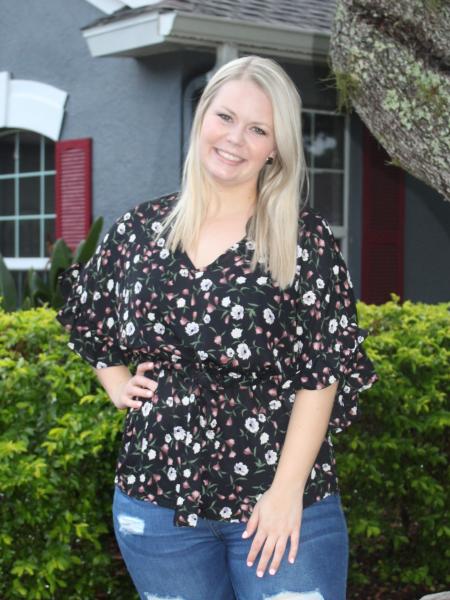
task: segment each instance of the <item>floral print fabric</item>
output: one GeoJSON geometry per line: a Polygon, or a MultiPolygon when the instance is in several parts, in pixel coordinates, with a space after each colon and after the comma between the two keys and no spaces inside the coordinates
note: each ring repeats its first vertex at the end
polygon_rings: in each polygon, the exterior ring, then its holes
{"type": "Polygon", "coordinates": [[[202,271],[197,270],[181,248],[172,253],[165,246],[165,238],[154,240],[162,221],[177,201],[177,193],[138,205],[115,222],[86,265],[74,264],[59,277],[66,303],[56,317],[70,332],[69,346],[95,369],[153,361],[153,369],[144,374],[158,382],[157,392],[136,411],[128,408],[114,481],[128,495],[174,509],[175,526],[196,526],[198,517],[235,522],[247,521],[256,502],[272,483],[297,389],[320,389],[340,380],[328,431],[305,486],[303,507],[339,491],[331,434],[345,430],[358,416],[358,394],[376,381],[374,370],[361,345],[367,333],[358,327],[351,279],[327,222],[310,210],[300,213],[297,271],[294,283],[283,291],[263,269],[249,270],[254,242],[244,237],[202,271]]]}

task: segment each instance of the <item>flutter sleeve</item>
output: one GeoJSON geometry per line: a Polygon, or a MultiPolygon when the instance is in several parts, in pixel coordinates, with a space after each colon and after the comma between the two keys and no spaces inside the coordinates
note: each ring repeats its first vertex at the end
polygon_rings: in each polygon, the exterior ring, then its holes
{"type": "Polygon", "coordinates": [[[303,217],[300,230],[297,289],[297,351],[296,389],[319,390],[339,381],[329,426],[332,432],[339,433],[358,419],[358,401],[359,393],[371,387],[378,377],[362,345],[369,332],[358,326],[356,305],[350,275],[337,243],[327,222],[317,214],[308,212],[303,217]]]}
{"type": "Polygon", "coordinates": [[[123,246],[127,223],[122,218],[117,220],[97,247],[95,252],[86,264],[75,263],[59,275],[58,279],[64,300],[64,304],[55,317],[70,334],[69,347],[92,366],[97,369],[120,365],[127,365],[129,361],[125,347],[121,346],[118,332],[119,326],[119,314],[117,308],[117,303],[119,292],[119,284],[122,273],[120,263],[120,250],[123,246]]]}

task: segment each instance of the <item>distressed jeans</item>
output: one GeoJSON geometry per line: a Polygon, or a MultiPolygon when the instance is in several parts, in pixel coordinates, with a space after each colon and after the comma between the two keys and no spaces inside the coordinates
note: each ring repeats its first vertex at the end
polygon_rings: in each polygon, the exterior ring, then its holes
{"type": "Polygon", "coordinates": [[[274,576],[268,573],[269,562],[263,578],[255,576],[260,554],[251,568],[246,565],[246,560],[254,535],[247,539],[241,537],[246,527],[246,523],[235,523],[199,518],[196,527],[174,527],[173,522],[173,509],[158,506],[153,503],[129,497],[115,485],[112,513],[115,533],[123,559],[141,599],[146,600],[345,600],[348,563],[348,532],[339,494],[330,495],[303,510],[298,553],[294,565],[288,562],[289,541],[279,568],[274,576]]]}

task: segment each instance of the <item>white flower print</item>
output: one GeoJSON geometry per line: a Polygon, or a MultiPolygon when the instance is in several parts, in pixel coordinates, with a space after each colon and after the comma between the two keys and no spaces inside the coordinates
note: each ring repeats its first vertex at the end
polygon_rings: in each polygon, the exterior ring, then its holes
{"type": "Polygon", "coordinates": [[[336,332],[338,324],[336,319],[332,319],[329,323],[328,329],[331,334],[333,334],[336,332]]]}
{"type": "Polygon", "coordinates": [[[316,300],[316,296],[314,292],[310,291],[303,294],[302,300],[305,305],[313,305],[316,300]]]}
{"type": "Polygon", "coordinates": [[[146,452],[145,451],[148,445],[148,441],[145,437],[142,441],[142,447],[141,445],[142,452],[146,452]]]}
{"type": "Polygon", "coordinates": [[[213,440],[215,437],[215,432],[212,430],[207,430],[205,434],[208,439],[213,440]]]}
{"type": "Polygon", "coordinates": [[[258,420],[252,417],[250,417],[246,419],[245,423],[245,427],[252,433],[256,433],[259,429],[259,425],[258,420]]]}
{"type": "Polygon", "coordinates": [[[134,290],[135,293],[139,293],[140,292],[142,288],[142,284],[138,281],[135,285],[134,290]]]}
{"type": "Polygon", "coordinates": [[[208,291],[212,285],[212,281],[209,279],[203,279],[201,282],[200,287],[202,291],[208,291]]]}
{"type": "Polygon", "coordinates": [[[231,301],[230,297],[226,296],[228,297],[223,298],[221,302],[221,305],[226,308],[227,307],[230,305],[231,301]]]}
{"type": "Polygon", "coordinates": [[[172,441],[172,437],[169,433],[165,435],[165,441],[166,443],[170,443],[172,441]]]}
{"type": "Polygon", "coordinates": [[[232,348],[228,348],[227,347],[226,352],[227,357],[232,358],[234,357],[235,353],[234,349],[232,348]]]}
{"type": "Polygon", "coordinates": [[[95,291],[93,295],[93,300],[96,301],[100,299],[101,297],[101,296],[100,292],[96,291],[95,291]]]}
{"type": "Polygon", "coordinates": [[[315,468],[312,468],[312,470],[310,476],[311,480],[314,480],[316,476],[316,473],[315,468]]]}
{"type": "Polygon", "coordinates": [[[191,470],[187,468],[183,470],[183,475],[185,478],[189,478],[191,475],[191,470]]]}
{"type": "Polygon", "coordinates": [[[153,327],[154,331],[158,334],[161,335],[163,335],[165,331],[165,327],[163,324],[159,323],[155,323],[153,327]]]}
{"type": "Polygon", "coordinates": [[[194,453],[197,454],[200,452],[201,447],[199,443],[197,442],[195,442],[192,448],[194,453]]]}
{"type": "Polygon", "coordinates": [[[318,278],[316,281],[317,288],[319,289],[323,289],[325,285],[325,284],[323,280],[324,279],[318,278]]]}
{"type": "Polygon", "coordinates": [[[180,298],[178,299],[177,300],[177,307],[180,308],[181,308],[185,307],[186,303],[186,300],[184,298],[180,298]]]}
{"type": "MultiPolygon", "coordinates": [[[[107,366],[104,362],[100,361],[99,361],[96,363],[96,367],[97,369],[106,368],[107,366]]],[[[73,345],[70,341],[68,345],[71,344],[73,347],[73,345]]]]}
{"type": "Polygon", "coordinates": [[[126,221],[130,219],[131,215],[131,214],[132,213],[128,212],[123,215],[123,220],[126,221]]]}
{"type": "Polygon", "coordinates": [[[147,417],[150,412],[151,408],[152,408],[152,404],[146,401],[142,407],[142,413],[144,417],[147,417]]]}
{"type": "Polygon", "coordinates": [[[209,314],[205,314],[203,317],[203,319],[204,323],[208,324],[209,322],[210,324],[211,318],[209,314]]]}
{"type": "Polygon", "coordinates": [[[266,421],[266,417],[263,413],[259,413],[258,415],[258,419],[260,422],[264,422],[266,421]]]}
{"type": "Polygon", "coordinates": [[[139,255],[135,255],[133,259],[133,264],[137,264],[139,262],[140,258],[140,256],[139,255]]]}
{"type": "Polygon", "coordinates": [[[156,456],[156,451],[154,449],[150,449],[148,452],[147,457],[148,455],[149,460],[153,460],[156,456]]]}
{"type": "Polygon", "coordinates": [[[266,323],[271,324],[275,321],[275,316],[273,312],[270,308],[266,308],[263,312],[263,316],[266,323]]]}
{"type": "Polygon", "coordinates": [[[159,238],[157,242],[157,246],[161,248],[163,247],[165,243],[165,239],[161,237],[162,238],[159,238]]]}
{"type": "Polygon", "coordinates": [[[156,221],[154,221],[151,226],[152,230],[157,233],[159,233],[162,229],[162,225],[160,222],[156,221]]]}
{"type": "Polygon", "coordinates": [[[200,360],[204,361],[205,360],[208,358],[208,354],[204,351],[200,350],[197,352],[200,359],[200,360]]]}
{"type": "Polygon", "coordinates": [[[272,410],[276,410],[280,408],[281,406],[281,402],[278,400],[273,400],[269,402],[269,406],[272,410]]]}
{"type": "Polygon", "coordinates": [[[141,474],[139,478],[139,479],[141,483],[145,482],[146,476],[145,478],[145,474],[141,474]]]}
{"type": "Polygon", "coordinates": [[[185,326],[185,330],[188,335],[193,335],[197,334],[199,330],[199,326],[198,324],[194,322],[190,322],[185,326]]]}
{"type": "Polygon", "coordinates": [[[131,336],[134,332],[135,331],[135,327],[133,323],[132,322],[128,322],[125,330],[127,336],[131,336]]]}
{"type": "Polygon", "coordinates": [[[126,321],[128,320],[129,315],[129,311],[127,310],[126,309],[123,315],[123,320],[126,321]]]}
{"type": "Polygon", "coordinates": [[[175,480],[177,476],[176,471],[174,467],[169,467],[167,474],[167,476],[170,481],[174,481],[175,480]]]}
{"type": "Polygon", "coordinates": [[[252,250],[256,249],[255,248],[255,244],[254,241],[250,240],[246,242],[246,245],[247,249],[252,250]]]}
{"type": "Polygon", "coordinates": [[[184,504],[184,497],[183,499],[180,495],[180,497],[178,497],[176,502],[177,506],[180,506],[184,504]]]}
{"type": "Polygon", "coordinates": [[[197,524],[198,516],[195,514],[193,513],[188,515],[188,524],[191,526],[195,527],[197,524]]]}
{"type": "Polygon", "coordinates": [[[184,439],[186,435],[186,431],[180,426],[176,426],[173,430],[173,435],[176,440],[182,440],[184,439]]]}
{"type": "Polygon", "coordinates": [[[241,337],[242,333],[243,330],[240,328],[233,328],[231,332],[231,336],[235,339],[237,339],[241,337]]]}
{"type": "Polygon", "coordinates": [[[165,248],[163,248],[160,252],[159,254],[161,259],[164,259],[168,257],[169,255],[169,250],[165,248]]]}
{"type": "Polygon", "coordinates": [[[240,462],[239,462],[235,464],[234,469],[234,470],[236,474],[244,476],[248,474],[248,468],[244,463],[240,462]]]}
{"type": "Polygon", "coordinates": [[[109,279],[107,283],[107,287],[108,291],[112,291],[114,287],[114,281],[113,279],[109,279]]]}
{"type": "Polygon", "coordinates": [[[172,407],[174,403],[173,398],[174,397],[169,396],[168,398],[167,396],[166,402],[167,406],[172,407]]]}
{"type": "Polygon", "coordinates": [[[135,475],[134,474],[130,474],[127,479],[127,483],[131,485],[135,483],[136,479],[135,475]]]}
{"type": "Polygon", "coordinates": [[[333,266],[333,273],[334,275],[338,275],[339,273],[339,267],[337,264],[333,266]]]}
{"type": "Polygon", "coordinates": [[[117,232],[122,235],[123,234],[125,233],[126,229],[125,225],[124,223],[120,223],[117,227],[117,232]]]}
{"type": "Polygon", "coordinates": [[[257,284],[259,285],[263,285],[267,283],[268,278],[262,276],[257,278],[257,284]]]}
{"type": "Polygon", "coordinates": [[[182,404],[185,406],[190,405],[188,404],[190,403],[189,396],[184,396],[182,399],[182,404]]]}
{"type": "Polygon", "coordinates": [[[348,325],[348,320],[346,316],[347,315],[342,315],[339,323],[342,328],[346,328],[348,325]]]}
{"type": "Polygon", "coordinates": [[[180,268],[179,274],[180,272],[180,276],[184,277],[188,277],[189,273],[188,269],[182,268],[181,270],[180,268]]]}
{"type": "Polygon", "coordinates": [[[269,438],[269,436],[267,432],[262,432],[260,436],[260,443],[264,445],[265,444],[268,442],[269,438]]]}
{"type": "Polygon", "coordinates": [[[155,319],[155,313],[151,312],[149,312],[147,316],[149,321],[154,321],[155,319]]]}
{"type": "Polygon", "coordinates": [[[242,284],[246,282],[246,277],[242,276],[240,276],[236,279],[236,283],[238,284],[242,284]]]}
{"type": "Polygon", "coordinates": [[[80,301],[82,304],[86,303],[87,299],[87,293],[88,292],[84,291],[81,296],[80,301]]]}
{"type": "Polygon", "coordinates": [[[135,241],[136,237],[137,236],[133,233],[134,234],[130,235],[129,239],[129,243],[130,241],[131,243],[135,241]]]}
{"type": "Polygon", "coordinates": [[[191,433],[189,432],[187,432],[185,440],[185,444],[188,445],[190,445],[192,441],[193,437],[191,433]]]}
{"type": "Polygon", "coordinates": [[[109,317],[106,324],[109,329],[113,327],[114,323],[114,319],[111,317],[109,317]]]}
{"type": "Polygon", "coordinates": [[[322,470],[325,472],[329,472],[331,469],[330,465],[328,463],[324,463],[322,466],[322,470]]]}
{"type": "Polygon", "coordinates": [[[230,507],[223,507],[220,511],[220,513],[219,513],[221,517],[227,519],[231,517],[232,513],[232,511],[230,507]]]}
{"type": "Polygon", "coordinates": [[[329,384],[332,384],[336,382],[337,380],[335,376],[334,375],[330,375],[328,379],[329,384]]]}
{"type": "Polygon", "coordinates": [[[231,317],[238,320],[243,318],[244,314],[244,308],[240,305],[236,304],[231,310],[231,317]]]}
{"type": "Polygon", "coordinates": [[[130,263],[131,262],[127,261],[125,263],[125,270],[128,271],[130,267],[130,263]]]}
{"type": "Polygon", "coordinates": [[[251,352],[247,344],[243,343],[238,344],[236,351],[240,359],[246,360],[251,354],[251,352]]]}
{"type": "Polygon", "coordinates": [[[270,450],[265,453],[265,457],[267,464],[271,465],[276,463],[277,461],[277,454],[275,451],[271,450],[270,450]]]}
{"type": "Polygon", "coordinates": [[[303,333],[303,328],[301,326],[297,326],[296,329],[297,336],[298,335],[302,335],[303,333]]]}
{"type": "Polygon", "coordinates": [[[302,251],[302,261],[306,262],[309,258],[309,254],[308,250],[304,249],[302,251]]]}
{"type": "Polygon", "coordinates": [[[283,390],[284,389],[288,389],[291,386],[292,382],[291,380],[289,380],[285,381],[282,385],[283,390]]]}

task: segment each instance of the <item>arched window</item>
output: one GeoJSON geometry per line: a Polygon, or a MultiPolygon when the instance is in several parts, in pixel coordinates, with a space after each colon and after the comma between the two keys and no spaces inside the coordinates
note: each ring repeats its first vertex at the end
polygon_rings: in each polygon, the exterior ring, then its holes
{"type": "Polygon", "coordinates": [[[16,281],[20,297],[22,293],[24,276],[31,266],[40,271],[44,269],[55,239],[55,142],[47,137],[31,131],[16,129],[0,129],[0,250],[16,281]]]}

